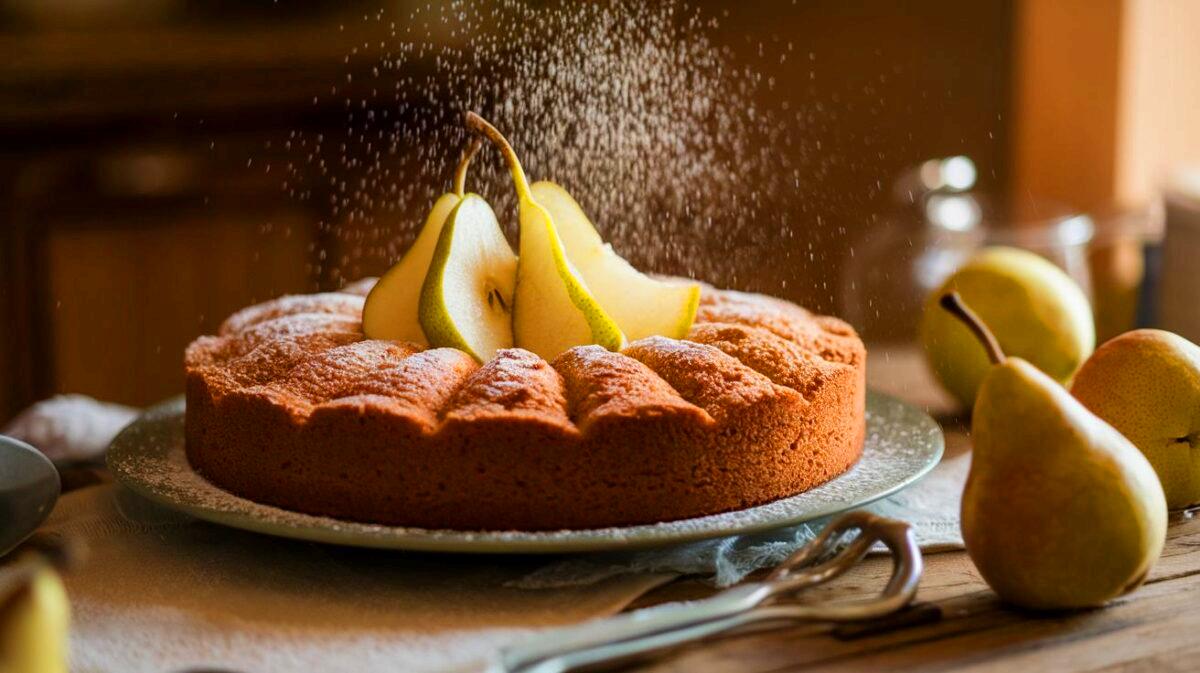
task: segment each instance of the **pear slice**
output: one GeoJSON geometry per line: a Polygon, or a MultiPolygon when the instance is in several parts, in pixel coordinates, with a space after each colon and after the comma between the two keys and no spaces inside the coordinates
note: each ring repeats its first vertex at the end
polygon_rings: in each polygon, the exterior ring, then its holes
{"type": "Polygon", "coordinates": [[[571,347],[596,343],[609,350],[619,350],[625,342],[621,329],[589,289],[583,277],[568,258],[552,217],[532,196],[528,180],[513,148],[497,129],[478,115],[468,112],[466,118],[468,128],[488,138],[500,149],[508,165],[518,195],[520,228],[516,287],[513,309],[513,331],[516,345],[549,360],[571,347]]]}
{"type": "Polygon", "coordinates": [[[686,337],[694,320],[701,290],[699,284],[654,279],[640,272],[605,243],[575,199],[564,189],[553,182],[539,181],[531,186],[532,196],[551,216],[570,262],[575,266],[598,301],[617,323],[627,339],[631,341],[656,335],[679,339],[686,337]]]}
{"type": "Polygon", "coordinates": [[[444,194],[436,200],[416,239],[404,256],[383,275],[369,293],[364,304],[362,320],[364,335],[370,339],[406,341],[423,346],[430,345],[419,322],[419,303],[423,284],[441,232],[448,217],[464,198],[466,172],[471,160],[482,144],[476,138],[469,146],[456,170],[453,192],[444,194]]]}
{"type": "Polygon", "coordinates": [[[474,194],[467,194],[451,212],[440,232],[422,288],[419,304],[420,324],[431,346],[455,348],[466,352],[482,363],[491,360],[499,349],[513,347],[512,311],[517,259],[505,238],[493,211],[484,199],[474,194]]]}

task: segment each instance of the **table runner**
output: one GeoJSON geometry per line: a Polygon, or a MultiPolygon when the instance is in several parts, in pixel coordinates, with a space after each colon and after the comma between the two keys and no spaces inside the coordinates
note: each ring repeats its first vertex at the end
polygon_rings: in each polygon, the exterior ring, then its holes
{"type": "Polygon", "coordinates": [[[542,590],[508,586],[546,561],[531,557],[491,558],[387,552],[320,545],[258,535],[199,522],[164,510],[110,484],[71,493],[62,499],[41,531],[75,536],[91,547],[87,562],[64,578],[72,604],[72,670],[78,673],[162,673],[200,666],[258,673],[308,670],[330,672],[480,670],[497,647],[544,629],[613,614],[647,590],[672,578],[666,574],[624,574],[591,584],[542,590]]]}

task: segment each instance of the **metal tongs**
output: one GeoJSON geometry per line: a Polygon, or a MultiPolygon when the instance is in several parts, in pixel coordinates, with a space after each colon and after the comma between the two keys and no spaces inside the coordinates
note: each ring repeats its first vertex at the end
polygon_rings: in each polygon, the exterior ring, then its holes
{"type": "Polygon", "coordinates": [[[909,524],[858,510],[841,516],[829,524],[814,540],[792,554],[762,581],[741,584],[707,599],[640,610],[550,634],[502,651],[498,670],[507,673],[562,673],[567,671],[596,670],[634,661],[716,635],[756,627],[791,625],[801,620],[839,623],[878,619],[903,609],[914,599],[924,563],[909,524]],[[804,603],[795,601],[802,590],[830,581],[846,572],[865,556],[876,542],[883,542],[893,557],[893,573],[880,594],[865,600],[804,603]],[[843,538],[857,530],[858,535],[848,544],[837,550],[843,538]]]}

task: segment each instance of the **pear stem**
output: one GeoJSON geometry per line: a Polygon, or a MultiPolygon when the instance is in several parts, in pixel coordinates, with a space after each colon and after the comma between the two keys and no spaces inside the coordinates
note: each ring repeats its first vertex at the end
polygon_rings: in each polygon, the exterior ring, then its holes
{"type": "Polygon", "coordinates": [[[519,198],[523,201],[531,199],[528,179],[513,148],[504,136],[491,124],[476,113],[468,111],[465,116],[465,124],[468,129],[485,137],[499,148],[510,169],[519,198]]]}
{"type": "Polygon", "coordinates": [[[461,198],[465,195],[465,185],[466,175],[471,161],[481,147],[483,141],[478,137],[474,137],[464,153],[456,169],[453,187],[455,194],[461,198]]]}
{"type": "Polygon", "coordinates": [[[980,341],[987,352],[989,358],[993,364],[1001,364],[1007,359],[994,335],[981,319],[964,301],[958,291],[951,291],[941,296],[939,302],[942,307],[964,323],[975,335],[980,341]]]}

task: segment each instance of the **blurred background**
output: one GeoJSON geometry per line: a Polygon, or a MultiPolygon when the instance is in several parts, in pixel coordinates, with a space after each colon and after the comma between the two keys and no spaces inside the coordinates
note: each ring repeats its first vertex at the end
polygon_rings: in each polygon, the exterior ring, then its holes
{"type": "MultiPolygon", "coordinates": [[[[713,281],[745,289],[765,291],[849,318],[872,343],[910,340],[921,296],[977,246],[997,242],[1030,247],[1063,266],[1093,296],[1101,340],[1157,312],[1193,341],[1197,310],[1190,258],[1200,252],[1200,180],[1187,168],[1200,162],[1199,0],[765,1],[692,0],[690,7],[719,21],[709,38],[772,84],[754,89],[764,109],[805,108],[804,123],[789,131],[798,143],[758,150],[803,153],[803,190],[778,195],[773,205],[797,223],[788,236],[757,235],[713,281]],[[781,60],[763,45],[785,45],[798,56],[781,60]]],[[[348,57],[361,47],[384,43],[417,2],[280,2],[259,0],[0,0],[0,424],[30,402],[66,391],[141,406],[182,391],[181,350],[241,306],[284,293],[328,289],[385,270],[430,205],[425,194],[389,209],[401,246],[354,248],[355,224],[319,186],[299,199],[283,182],[321,184],[322,157],[299,160],[288,139],[338,134],[347,126],[344,98],[370,89],[376,61],[348,57]],[[367,21],[383,8],[389,19],[367,21]]],[[[680,274],[699,273],[687,256],[729,254],[717,236],[704,250],[658,259],[640,238],[633,259],[649,269],[680,274]]],[[[425,110],[419,101],[396,112],[395,123],[417,126],[425,110]]],[[[413,57],[404,67],[432,71],[436,62],[413,57]]]]}

